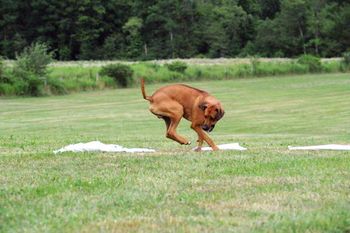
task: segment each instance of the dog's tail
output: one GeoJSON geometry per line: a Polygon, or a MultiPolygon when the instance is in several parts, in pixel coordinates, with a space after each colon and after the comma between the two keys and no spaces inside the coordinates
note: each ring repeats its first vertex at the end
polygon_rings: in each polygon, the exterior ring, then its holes
{"type": "Polygon", "coordinates": [[[145,79],[141,78],[141,91],[144,99],[145,99],[151,102],[152,101],[152,97],[150,96],[146,96],[146,94],[144,84],[144,80],[145,79]]]}

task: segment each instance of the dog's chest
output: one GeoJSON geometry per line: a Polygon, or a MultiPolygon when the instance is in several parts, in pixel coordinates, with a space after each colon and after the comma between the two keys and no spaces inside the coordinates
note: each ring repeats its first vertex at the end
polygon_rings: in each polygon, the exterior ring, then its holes
{"type": "Polygon", "coordinates": [[[184,111],[183,117],[188,120],[191,121],[191,115],[188,111],[184,111]]]}
{"type": "Polygon", "coordinates": [[[190,121],[192,120],[192,108],[188,106],[182,106],[184,107],[183,109],[184,113],[183,114],[183,118],[184,118],[190,121]]]}

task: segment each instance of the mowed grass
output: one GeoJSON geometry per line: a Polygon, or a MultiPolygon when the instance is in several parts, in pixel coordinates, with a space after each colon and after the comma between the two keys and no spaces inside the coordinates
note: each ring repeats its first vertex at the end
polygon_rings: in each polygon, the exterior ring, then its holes
{"type": "MultiPolygon", "coordinates": [[[[139,88],[88,92],[71,95],[39,98],[0,98],[0,232],[326,232],[350,232],[350,153],[345,151],[288,151],[287,145],[350,144],[350,74],[326,74],[322,75],[292,76],[280,78],[260,78],[186,83],[207,90],[223,102],[226,114],[210,135],[217,144],[237,142],[246,147],[248,151],[191,152],[192,146],[182,146],[165,138],[165,124],[148,111],[148,102],[142,99],[139,88]],[[145,154],[105,153],[66,153],[54,155],[52,151],[72,143],[93,141],[118,144],[128,147],[145,147],[157,149],[157,153],[145,154]]],[[[190,123],[184,120],[177,131],[195,143],[196,135],[189,127],[190,123]]],[[[146,90],[149,94],[162,85],[146,85],[146,90]]]]}

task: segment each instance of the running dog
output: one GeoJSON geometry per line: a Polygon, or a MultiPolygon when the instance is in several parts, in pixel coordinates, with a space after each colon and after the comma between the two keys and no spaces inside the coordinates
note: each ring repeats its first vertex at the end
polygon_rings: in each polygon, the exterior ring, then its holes
{"type": "Polygon", "coordinates": [[[141,91],[144,99],[148,100],[150,104],[149,110],[155,115],[165,121],[166,127],[166,137],[176,141],[181,144],[189,145],[190,143],[188,140],[177,134],[176,129],[182,117],[192,122],[191,127],[198,135],[198,146],[195,151],[200,151],[204,140],[214,151],[219,149],[208,135],[203,131],[210,132],[214,129],[215,125],[224,115],[224,111],[219,101],[208,93],[204,91],[182,84],[177,84],[165,86],[159,89],[151,96],[147,96],[145,90],[144,79],[141,79],[141,91]]]}

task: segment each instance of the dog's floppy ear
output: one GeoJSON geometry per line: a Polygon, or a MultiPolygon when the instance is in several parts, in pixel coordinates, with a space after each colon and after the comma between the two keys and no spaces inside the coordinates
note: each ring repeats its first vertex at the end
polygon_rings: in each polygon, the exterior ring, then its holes
{"type": "Polygon", "coordinates": [[[208,107],[208,103],[204,102],[203,101],[200,105],[199,103],[199,107],[202,111],[206,111],[204,110],[208,107]]]}

